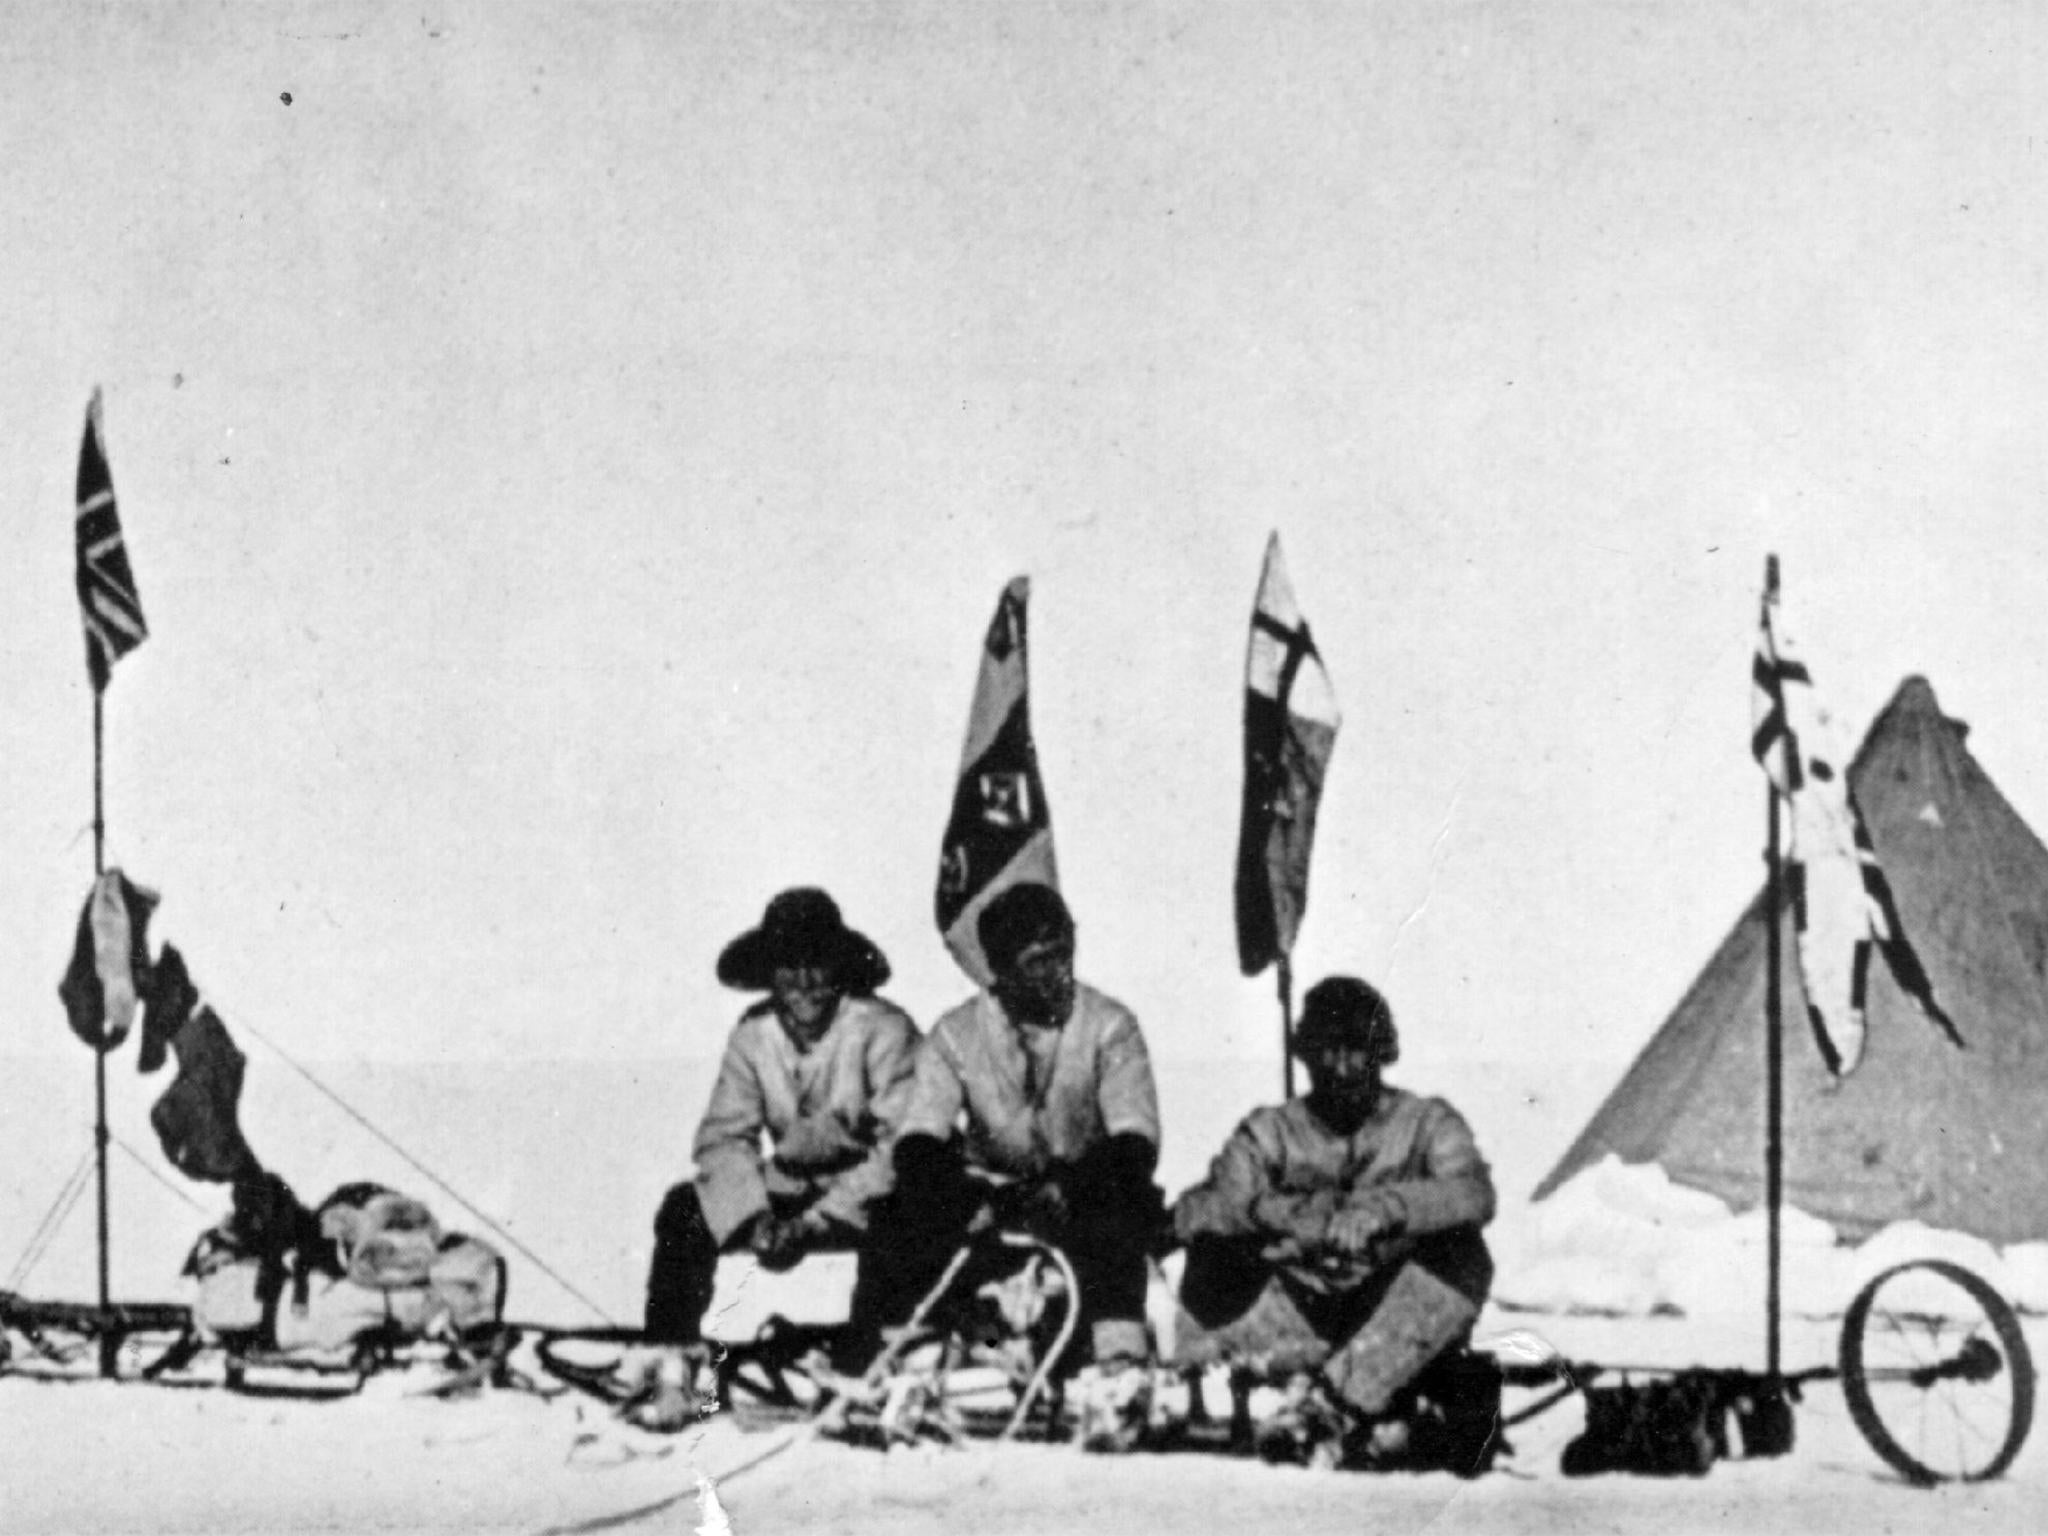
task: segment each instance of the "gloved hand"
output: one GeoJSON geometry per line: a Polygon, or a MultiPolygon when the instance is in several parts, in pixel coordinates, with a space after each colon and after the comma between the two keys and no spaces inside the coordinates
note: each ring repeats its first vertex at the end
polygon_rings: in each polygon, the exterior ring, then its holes
{"type": "Polygon", "coordinates": [[[945,1142],[929,1134],[911,1133],[900,1138],[892,1152],[896,1187],[916,1198],[927,1196],[929,1191],[947,1182],[957,1169],[958,1159],[945,1142]]]}
{"type": "Polygon", "coordinates": [[[1341,1207],[1330,1219],[1324,1233],[1325,1246],[1337,1253],[1348,1256],[1366,1255],[1376,1243],[1399,1232],[1405,1224],[1405,1210],[1398,1196],[1388,1193],[1373,1193],[1341,1207]]]}
{"type": "Polygon", "coordinates": [[[763,1215],[755,1225],[749,1245],[756,1259],[765,1269],[778,1272],[792,1268],[803,1256],[809,1234],[801,1217],[779,1219],[771,1215],[763,1215]]]}
{"type": "Polygon", "coordinates": [[[1058,1176],[1047,1175],[1025,1191],[1017,1207],[1017,1216],[1028,1229],[1040,1233],[1055,1231],[1065,1226],[1071,1218],[1071,1201],[1058,1176]]]}

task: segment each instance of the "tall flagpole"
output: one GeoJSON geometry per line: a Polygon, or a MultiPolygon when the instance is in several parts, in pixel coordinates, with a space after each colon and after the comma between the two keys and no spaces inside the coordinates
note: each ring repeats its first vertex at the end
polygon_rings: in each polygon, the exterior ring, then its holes
{"type": "MultiPolygon", "coordinates": [[[[118,1341],[108,1324],[111,1315],[108,1162],[109,1133],[106,1094],[106,1050],[103,1041],[95,1047],[95,1141],[97,1201],[97,1260],[98,1300],[101,1319],[99,1362],[101,1377],[112,1378],[116,1373],[118,1341]]],[[[94,845],[96,881],[104,871],[103,767],[103,692],[94,689],[94,845]]]]}
{"type": "MultiPolygon", "coordinates": [[[[1783,1083],[1781,953],[1782,866],[1779,789],[1767,773],[1768,830],[1767,835],[1767,943],[1765,1019],[1766,1041],[1766,1158],[1765,1175],[1767,1215],[1766,1374],[1774,1383],[1780,1375],[1781,1249],[1783,1083]]],[[[1775,603],[1779,581],[1777,556],[1767,555],[1766,609],[1775,603]]],[[[1792,751],[1790,743],[1781,743],[1781,750],[1792,751]]]]}
{"type": "MultiPolygon", "coordinates": [[[[88,670],[94,694],[94,799],[93,810],[95,889],[105,872],[103,792],[103,697],[115,663],[147,638],[147,627],[121,534],[117,505],[101,432],[101,393],[96,387],[87,408],[77,476],[76,575],[88,670]]],[[[110,1048],[104,1015],[99,1022],[95,1047],[95,1143],[98,1220],[98,1274],[101,1375],[114,1376],[118,1346],[111,1324],[106,1055],[110,1048]]]]}

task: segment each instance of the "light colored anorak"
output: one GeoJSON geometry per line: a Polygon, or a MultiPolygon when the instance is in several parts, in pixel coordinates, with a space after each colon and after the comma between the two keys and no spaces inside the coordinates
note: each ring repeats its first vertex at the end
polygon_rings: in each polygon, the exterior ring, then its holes
{"type": "Polygon", "coordinates": [[[806,1047],[764,1001],[744,1013],[730,1038],[694,1144],[695,1182],[706,1222],[719,1244],[777,1199],[813,1200],[808,1209],[853,1232],[866,1231],[870,1205],[890,1190],[890,1137],[909,1099],[919,1044],[918,1032],[907,1013],[877,997],[843,997],[824,1035],[806,1047]]]}
{"type": "Polygon", "coordinates": [[[910,1104],[901,1123],[901,1134],[925,1134],[944,1140],[961,1130],[969,1167],[1010,1179],[1039,1177],[1054,1163],[1071,1163],[1113,1135],[1135,1132],[1157,1146],[1161,1137],[1157,1095],[1147,1047],[1136,1017],[1124,1005],[1084,984],[1077,984],[1073,1009],[1064,1024],[1055,1028],[1016,1025],[992,994],[985,992],[941,1016],[920,1052],[910,1104]]]}
{"type": "MultiPolygon", "coordinates": [[[[1262,1237],[1312,1251],[1319,1247],[1332,1216],[1346,1207],[1374,1206],[1395,1216],[1400,1239],[1418,1240],[1463,1227],[1476,1230],[1492,1219],[1497,1203],[1489,1171],[1466,1121],[1445,1101],[1385,1086],[1373,1111],[1350,1135],[1339,1135],[1316,1118],[1304,1097],[1250,1113],[1214,1160],[1206,1180],[1183,1194],[1175,1207],[1176,1233],[1184,1243],[1199,1237],[1262,1237]]],[[[1356,1284],[1397,1254],[1382,1253],[1352,1264],[1312,1263],[1285,1267],[1311,1289],[1328,1292],[1356,1284]]]]}

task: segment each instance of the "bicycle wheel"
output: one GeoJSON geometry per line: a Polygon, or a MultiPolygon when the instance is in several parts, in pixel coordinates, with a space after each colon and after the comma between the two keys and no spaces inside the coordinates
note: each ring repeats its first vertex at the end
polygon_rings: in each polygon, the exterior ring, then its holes
{"type": "Polygon", "coordinates": [[[2031,1425],[2036,1380],[2028,1347],[2012,1310],[1991,1286],[1970,1271],[1945,1261],[1923,1260],[1902,1264],[1877,1275],[1856,1297],[1844,1318],[1839,1365],[1845,1396],[1856,1427],[1883,1460],[1916,1484],[1986,1480],[2003,1474],[2021,1448],[2031,1425]]]}

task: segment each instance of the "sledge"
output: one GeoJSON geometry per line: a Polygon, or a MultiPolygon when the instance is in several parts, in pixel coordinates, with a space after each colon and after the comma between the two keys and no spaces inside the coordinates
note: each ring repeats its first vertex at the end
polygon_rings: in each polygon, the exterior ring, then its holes
{"type": "MultiPolygon", "coordinates": [[[[930,1439],[953,1443],[972,1437],[1055,1439],[1060,1434],[1066,1363],[1076,1330],[1078,1286],[1070,1262],[1056,1246],[1027,1233],[990,1228],[966,1239],[902,1325],[890,1331],[873,1359],[858,1373],[837,1371],[830,1363],[842,1336],[851,1271],[850,1255],[813,1255],[784,1277],[766,1277],[785,1284],[809,1271],[820,1280],[814,1291],[839,1293],[798,1321],[776,1310],[744,1333],[721,1332],[716,1301],[708,1317],[703,1359],[704,1413],[731,1412],[753,1422],[801,1422],[816,1432],[862,1444],[901,1444],[930,1439]]],[[[638,1386],[628,1361],[647,1342],[636,1329],[513,1326],[546,1374],[625,1410],[638,1386]]],[[[764,1277],[750,1258],[729,1256],[720,1263],[720,1295],[762,1283],[764,1277]]]]}
{"type": "Polygon", "coordinates": [[[1839,1381],[1854,1426],[1876,1455],[1907,1482],[1919,1486],[1994,1480],[2009,1468],[2028,1439],[2034,1410],[2037,1373],[2013,1307],[1982,1277],[1954,1262],[1926,1259],[1897,1264],[1869,1280],[1843,1315],[1834,1362],[1785,1373],[1702,1367],[1638,1366],[1584,1360],[1506,1361],[1502,1367],[1508,1385],[1544,1391],[1536,1401],[1502,1420],[1505,1429],[1530,1420],[1577,1394],[1586,1406],[1586,1429],[1565,1448],[1561,1469],[1570,1476],[1622,1473],[1699,1476],[1720,1460],[1783,1456],[1795,1446],[1794,1408],[1810,1384],[1839,1381]]]}

